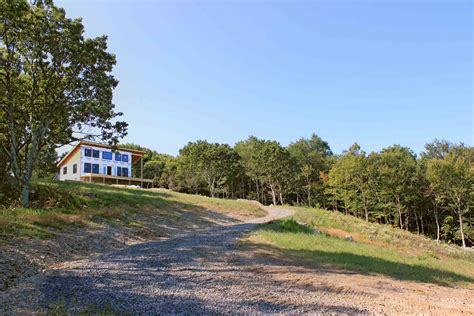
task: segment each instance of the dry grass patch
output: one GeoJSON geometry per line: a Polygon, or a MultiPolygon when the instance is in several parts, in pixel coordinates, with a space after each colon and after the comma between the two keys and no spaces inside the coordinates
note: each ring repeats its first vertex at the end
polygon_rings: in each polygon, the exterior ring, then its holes
{"type": "Polygon", "coordinates": [[[39,182],[34,185],[32,197],[32,208],[19,208],[0,209],[0,236],[13,237],[19,237],[23,236],[44,238],[55,234],[54,229],[62,229],[71,225],[86,225],[99,219],[112,220],[116,223],[125,225],[134,220],[135,215],[167,218],[176,221],[186,220],[183,216],[186,212],[193,212],[195,220],[210,221],[210,217],[221,214],[220,221],[226,217],[243,219],[260,216],[264,216],[266,212],[257,205],[244,201],[214,199],[203,196],[185,194],[159,189],[149,190],[79,182],[67,182],[52,181],[48,182],[39,182]]]}

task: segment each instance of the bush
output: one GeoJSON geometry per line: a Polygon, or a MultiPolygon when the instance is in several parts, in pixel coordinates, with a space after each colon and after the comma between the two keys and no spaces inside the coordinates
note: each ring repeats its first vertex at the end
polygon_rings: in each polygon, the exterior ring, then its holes
{"type": "Polygon", "coordinates": [[[282,219],[284,220],[279,220],[270,222],[268,225],[270,229],[280,232],[297,233],[307,234],[311,234],[315,231],[313,229],[307,226],[303,225],[299,223],[293,219],[282,219]]]}

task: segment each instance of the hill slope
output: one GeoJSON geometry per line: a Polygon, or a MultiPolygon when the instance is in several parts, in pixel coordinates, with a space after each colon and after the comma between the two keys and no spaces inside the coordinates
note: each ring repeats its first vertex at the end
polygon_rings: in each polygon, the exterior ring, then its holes
{"type": "Polygon", "coordinates": [[[470,249],[464,250],[457,246],[452,246],[445,243],[438,243],[423,236],[419,236],[399,229],[377,224],[369,223],[351,216],[346,216],[341,213],[315,209],[294,208],[298,210],[292,220],[284,220],[261,226],[259,230],[247,239],[252,244],[271,251],[276,251],[281,256],[298,260],[307,264],[344,269],[350,271],[361,272],[365,274],[384,275],[397,279],[424,282],[441,285],[474,288],[474,252],[470,249]],[[308,230],[308,226],[320,232],[315,234],[308,230]],[[354,241],[345,240],[349,234],[354,241]]]}
{"type": "Polygon", "coordinates": [[[35,208],[0,209],[0,290],[4,290],[13,285],[21,278],[33,275],[57,263],[85,256],[92,253],[106,252],[129,245],[171,236],[182,233],[239,221],[250,218],[263,216],[267,213],[257,204],[251,202],[215,199],[201,196],[183,194],[161,189],[146,190],[105,185],[73,182],[40,182],[35,185],[33,196],[36,204],[35,208]]]}

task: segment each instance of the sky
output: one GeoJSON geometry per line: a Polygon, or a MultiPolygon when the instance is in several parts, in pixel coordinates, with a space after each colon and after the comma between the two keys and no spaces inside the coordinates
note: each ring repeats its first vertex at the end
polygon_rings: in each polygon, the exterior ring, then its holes
{"type": "Polygon", "coordinates": [[[116,109],[124,113],[123,120],[129,123],[128,135],[122,142],[132,142],[165,153],[176,155],[187,142],[203,139],[213,142],[233,144],[251,135],[279,141],[283,145],[315,133],[328,142],[335,153],[339,153],[357,141],[367,153],[395,144],[411,147],[417,153],[423,150],[423,145],[435,138],[472,145],[474,132],[473,85],[473,5],[470,0],[400,0],[252,1],[248,0],[198,1],[116,1],[67,1],[55,1],[72,18],[82,17],[87,37],[108,35],[109,51],[116,54],[117,64],[112,74],[120,81],[114,93],[116,109]]]}

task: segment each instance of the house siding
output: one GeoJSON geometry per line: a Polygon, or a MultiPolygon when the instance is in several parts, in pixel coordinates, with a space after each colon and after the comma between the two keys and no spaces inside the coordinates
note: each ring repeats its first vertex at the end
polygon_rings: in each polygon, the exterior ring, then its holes
{"type": "Polygon", "coordinates": [[[86,145],[82,145],[80,149],[80,175],[88,174],[84,170],[84,163],[99,164],[99,174],[107,174],[107,168],[108,166],[112,167],[112,175],[117,177],[117,167],[128,168],[128,177],[131,177],[132,173],[132,153],[120,150],[113,152],[112,159],[110,160],[103,158],[102,152],[111,152],[111,150],[98,147],[90,146],[86,145]],[[85,149],[88,148],[99,151],[99,158],[85,156],[85,149]],[[119,161],[115,160],[115,153],[119,153],[122,155],[128,155],[128,162],[119,161]]]}
{"type": "Polygon", "coordinates": [[[80,177],[81,173],[80,172],[81,168],[80,157],[81,159],[80,151],[78,151],[72,155],[65,164],[61,165],[61,167],[59,171],[59,180],[63,181],[65,180],[80,181],[80,177]],[[73,167],[75,163],[77,166],[77,171],[74,175],[73,171],[73,167]],[[63,175],[63,168],[66,167],[67,169],[67,173],[63,175]]]}

